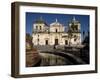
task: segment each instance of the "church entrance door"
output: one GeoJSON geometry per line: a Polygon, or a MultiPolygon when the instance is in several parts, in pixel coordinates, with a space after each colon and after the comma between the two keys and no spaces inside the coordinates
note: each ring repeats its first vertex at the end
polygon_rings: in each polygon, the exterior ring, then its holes
{"type": "Polygon", "coordinates": [[[68,40],[65,40],[65,45],[68,45],[68,40]]]}
{"type": "Polygon", "coordinates": [[[55,45],[58,45],[58,39],[55,39],[55,45]]]}
{"type": "Polygon", "coordinates": [[[46,39],[45,44],[48,45],[48,40],[47,41],[46,39]]]}

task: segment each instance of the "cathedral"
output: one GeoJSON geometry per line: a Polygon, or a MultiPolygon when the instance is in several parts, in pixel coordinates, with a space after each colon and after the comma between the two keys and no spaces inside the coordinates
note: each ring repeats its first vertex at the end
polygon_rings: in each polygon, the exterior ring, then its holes
{"type": "Polygon", "coordinates": [[[55,20],[55,21],[48,25],[42,18],[37,19],[34,23],[33,26],[33,28],[32,39],[33,37],[32,41],[33,45],[36,45],[34,46],[39,45],[80,45],[81,43],[81,25],[79,21],[74,18],[76,17],[73,17],[73,19],[69,21],[68,25],[64,26],[56,19],[55,20]]]}

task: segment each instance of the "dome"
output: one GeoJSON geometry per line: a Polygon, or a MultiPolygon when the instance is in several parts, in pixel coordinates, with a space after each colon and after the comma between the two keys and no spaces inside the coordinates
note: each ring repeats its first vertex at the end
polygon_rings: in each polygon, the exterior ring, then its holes
{"type": "Polygon", "coordinates": [[[46,22],[41,18],[43,17],[41,17],[34,22],[36,24],[44,24],[48,26],[46,22]]]}

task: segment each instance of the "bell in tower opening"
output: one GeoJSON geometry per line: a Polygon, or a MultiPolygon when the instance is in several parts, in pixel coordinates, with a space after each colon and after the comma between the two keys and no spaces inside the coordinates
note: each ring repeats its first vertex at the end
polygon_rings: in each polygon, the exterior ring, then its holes
{"type": "Polygon", "coordinates": [[[80,32],[80,22],[77,20],[76,19],[74,16],[72,20],[69,24],[69,29],[73,32],[80,32]]]}

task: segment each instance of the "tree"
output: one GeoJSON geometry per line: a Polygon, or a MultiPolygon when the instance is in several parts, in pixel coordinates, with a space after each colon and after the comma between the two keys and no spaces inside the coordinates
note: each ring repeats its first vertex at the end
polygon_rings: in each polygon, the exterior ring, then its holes
{"type": "Polygon", "coordinates": [[[31,41],[32,39],[31,35],[28,33],[26,33],[26,40],[27,40],[31,41]]]}
{"type": "Polygon", "coordinates": [[[30,34],[28,32],[26,35],[26,49],[32,49],[33,47],[32,38],[30,34]]]}

